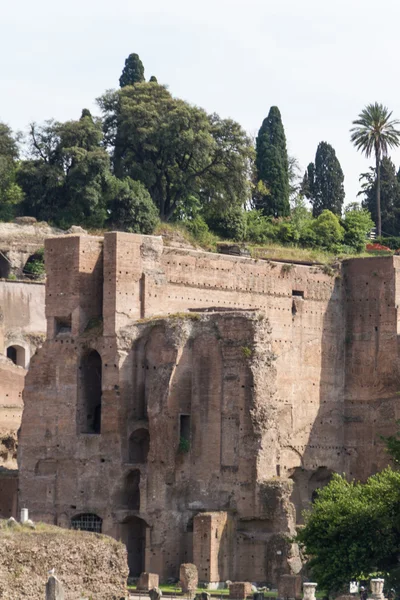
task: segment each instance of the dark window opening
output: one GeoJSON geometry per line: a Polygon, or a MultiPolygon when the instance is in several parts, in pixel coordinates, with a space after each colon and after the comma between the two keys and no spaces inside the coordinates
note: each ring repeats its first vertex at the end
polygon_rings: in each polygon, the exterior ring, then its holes
{"type": "Polygon", "coordinates": [[[90,513],[86,513],[75,516],[71,520],[71,529],[77,530],[86,531],[97,533],[101,533],[102,529],[102,519],[96,515],[90,513]]]}
{"type": "Polygon", "coordinates": [[[299,297],[304,298],[304,291],[296,290],[292,290],[292,296],[296,296],[299,297]]]}
{"type": "Polygon", "coordinates": [[[132,463],[143,464],[147,462],[147,458],[149,450],[149,442],[150,444],[149,434],[148,430],[144,429],[138,429],[132,433],[129,439],[129,462],[132,463]]]}
{"type": "Polygon", "coordinates": [[[9,346],[6,351],[7,358],[9,358],[16,365],[21,366],[25,368],[26,367],[25,358],[25,350],[22,346],[14,345],[13,346],[9,346]]]}
{"type": "Polygon", "coordinates": [[[10,262],[4,254],[0,252],[0,278],[4,279],[8,278],[10,274],[11,268],[10,262]]]}
{"type": "Polygon", "coordinates": [[[62,334],[70,334],[72,325],[71,315],[64,317],[55,317],[55,335],[62,334]]]}
{"type": "Polygon", "coordinates": [[[102,392],[102,364],[100,354],[93,350],[82,357],[80,369],[79,388],[80,404],[78,414],[79,433],[101,434],[101,414],[102,392]]]}
{"type": "Polygon", "coordinates": [[[190,439],[190,415],[180,415],[180,438],[189,441],[190,439]]]}
{"type": "Polygon", "coordinates": [[[124,503],[125,507],[129,510],[140,510],[140,470],[132,470],[127,476],[125,480],[124,493],[124,503]]]}

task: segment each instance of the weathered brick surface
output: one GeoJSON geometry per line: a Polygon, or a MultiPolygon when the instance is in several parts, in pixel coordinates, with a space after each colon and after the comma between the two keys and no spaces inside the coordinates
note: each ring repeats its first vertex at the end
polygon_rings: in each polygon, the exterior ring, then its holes
{"type": "Polygon", "coordinates": [[[33,360],[27,379],[19,458],[21,502],[28,505],[34,517],[68,526],[72,517],[82,513],[95,513],[103,519],[103,531],[126,541],[133,575],[145,570],[160,574],[161,579],[178,575],[180,563],[195,562],[202,580],[214,582],[228,579],[277,582],[283,574],[297,573],[301,565],[298,554],[282,534],[294,534],[296,522],[317,488],[327,483],[334,470],[364,477],[387,461],[376,434],[393,430],[398,405],[397,310],[400,287],[398,258],[356,260],[345,263],[337,277],[316,266],[287,266],[278,263],[163,247],[161,238],[109,232],[103,239],[77,236],[63,237],[46,242],[48,340],[33,360]],[[77,417],[82,401],[82,359],[91,350],[101,356],[101,435],[79,433],[77,417]],[[71,315],[71,334],[56,334],[53,319],[71,315]],[[186,310],[198,313],[191,316],[173,316],[186,310]]]}

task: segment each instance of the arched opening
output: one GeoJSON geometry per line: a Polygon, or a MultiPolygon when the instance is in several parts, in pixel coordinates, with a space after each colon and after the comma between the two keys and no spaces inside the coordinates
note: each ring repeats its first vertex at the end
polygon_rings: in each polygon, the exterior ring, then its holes
{"type": "Polygon", "coordinates": [[[97,533],[101,533],[102,529],[102,519],[95,514],[89,513],[85,513],[74,516],[71,520],[71,529],[86,531],[97,533]]]}
{"type": "Polygon", "coordinates": [[[24,275],[32,279],[39,279],[44,278],[45,274],[44,253],[44,248],[41,248],[29,257],[24,266],[23,271],[24,275]]]}
{"type": "Polygon", "coordinates": [[[309,498],[312,504],[314,502],[318,496],[318,491],[327,485],[331,480],[333,475],[333,471],[324,466],[322,466],[317,469],[312,475],[309,480],[308,488],[309,490],[309,498]]]}
{"type": "Polygon", "coordinates": [[[129,472],[125,479],[122,497],[122,503],[124,507],[129,510],[140,510],[140,470],[134,470],[129,472]]]}
{"type": "Polygon", "coordinates": [[[12,345],[7,348],[6,353],[7,357],[15,364],[19,366],[26,367],[26,353],[25,349],[21,346],[17,345],[12,345]]]}
{"type": "Polygon", "coordinates": [[[143,464],[147,462],[147,458],[149,450],[149,442],[150,444],[149,434],[148,430],[144,429],[139,429],[134,431],[131,435],[129,439],[129,463],[143,464]]]}
{"type": "Polygon", "coordinates": [[[102,362],[99,354],[96,350],[91,350],[82,357],[80,367],[79,387],[78,390],[79,404],[77,417],[78,421],[78,431],[81,433],[96,434],[101,434],[101,413],[102,391],[102,362]]]}
{"type": "Polygon", "coordinates": [[[0,252],[0,278],[5,279],[9,277],[11,269],[11,266],[9,261],[4,253],[0,252]]]}
{"type": "Polygon", "coordinates": [[[145,571],[145,557],[147,524],[141,519],[137,517],[129,517],[120,525],[121,539],[126,546],[128,555],[129,577],[138,577],[141,573],[145,571]]]}

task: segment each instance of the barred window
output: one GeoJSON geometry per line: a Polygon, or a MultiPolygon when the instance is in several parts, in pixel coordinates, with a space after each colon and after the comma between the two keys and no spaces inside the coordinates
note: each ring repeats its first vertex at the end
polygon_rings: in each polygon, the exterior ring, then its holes
{"type": "Polygon", "coordinates": [[[71,528],[77,530],[88,531],[90,532],[101,533],[102,527],[102,519],[96,515],[90,513],[86,513],[75,516],[71,520],[71,528]]]}

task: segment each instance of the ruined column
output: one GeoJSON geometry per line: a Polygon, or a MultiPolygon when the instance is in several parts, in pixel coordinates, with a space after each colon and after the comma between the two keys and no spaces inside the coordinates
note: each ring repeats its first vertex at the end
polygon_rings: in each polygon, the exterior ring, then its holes
{"type": "Polygon", "coordinates": [[[315,593],[317,585],[316,583],[305,582],[304,584],[303,582],[303,600],[315,600],[315,593]]]}
{"type": "Polygon", "coordinates": [[[384,584],[384,579],[378,578],[374,578],[376,579],[371,579],[371,598],[375,600],[383,600],[384,598],[383,590],[384,584]]]}
{"type": "Polygon", "coordinates": [[[48,580],[46,587],[46,600],[64,600],[64,589],[61,583],[55,576],[51,575],[48,580]]]}

